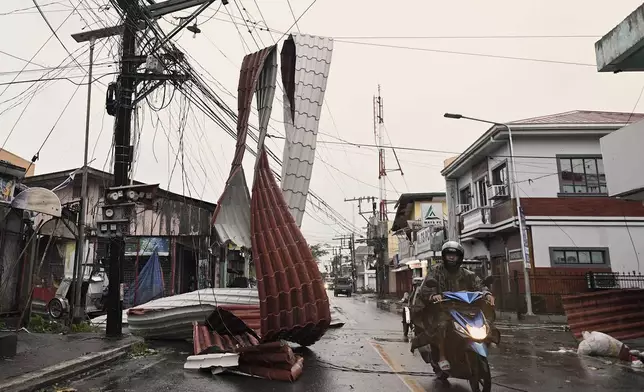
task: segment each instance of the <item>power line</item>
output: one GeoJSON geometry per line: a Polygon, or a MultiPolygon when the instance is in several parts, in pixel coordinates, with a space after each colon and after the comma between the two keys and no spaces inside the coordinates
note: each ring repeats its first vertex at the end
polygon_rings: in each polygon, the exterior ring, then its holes
{"type": "MultiPolygon", "coordinates": [[[[311,8],[316,2],[318,0],[313,0],[311,4],[307,7],[299,17],[295,19],[294,23],[290,26],[287,30],[279,39],[280,40],[286,36],[291,30],[291,29],[297,25],[300,20],[311,8]]],[[[299,31],[299,26],[298,29],[299,31]]]]}
{"type": "MultiPolygon", "coordinates": [[[[78,86],[86,85],[90,82],[79,83],[72,80],[74,78],[81,78],[85,79],[86,75],[77,75],[79,76],[57,77],[23,80],[10,82],[0,83],[0,86],[9,85],[14,85],[26,83],[34,83],[52,81],[62,80],[66,80],[78,86]]],[[[118,74],[118,72],[113,72],[104,74],[92,78],[94,82],[102,78],[107,76],[114,75],[118,74]]]]}
{"type": "MultiPolygon", "coordinates": [[[[23,68],[24,71],[27,67],[42,50],[46,45],[54,36],[52,33],[48,38],[32,56],[27,62],[23,68]]],[[[54,32],[61,28],[74,13],[78,7],[81,3],[79,2],[77,6],[71,11],[54,32]]],[[[0,93],[1,97],[7,90],[10,87],[8,86],[0,93]]],[[[20,73],[18,73],[13,80],[14,81],[19,77],[20,73]]],[[[68,55],[71,57],[71,54],[68,55]]]]}
{"type": "MultiPolygon", "coordinates": [[[[383,148],[401,150],[416,151],[437,153],[454,155],[455,154],[461,154],[458,152],[448,151],[419,148],[411,147],[407,147],[387,145],[379,146],[375,144],[355,143],[344,140],[340,142],[326,141],[316,141],[316,143],[326,144],[347,145],[356,147],[377,148],[383,148]]],[[[268,134],[267,137],[272,138],[280,139],[284,139],[286,137],[276,135],[268,134]]],[[[328,135],[332,137],[334,136],[328,135]]]]}
{"type": "MultiPolygon", "coordinates": [[[[65,66],[50,67],[42,66],[38,66],[41,68],[35,69],[16,70],[8,71],[0,71],[0,76],[16,74],[17,73],[21,73],[41,72],[54,71],[64,69],[75,69],[80,67],[77,65],[67,65],[65,66]]],[[[110,61],[107,62],[98,62],[93,64],[93,67],[109,67],[117,63],[110,61]]]]}
{"type": "Polygon", "coordinates": [[[357,45],[371,46],[385,48],[402,49],[416,51],[460,55],[489,58],[512,60],[526,61],[544,63],[559,64],[592,67],[596,67],[596,64],[573,62],[554,60],[520,57],[499,55],[495,55],[479,53],[464,52],[447,50],[424,48],[406,46],[398,45],[384,44],[336,39],[335,42],[357,45]]]}
{"type": "MultiPolygon", "coordinates": [[[[33,10],[37,8],[37,6],[32,6],[24,8],[11,10],[6,12],[0,13],[0,16],[5,16],[15,14],[28,13],[22,11],[28,11],[33,10]]],[[[53,5],[55,5],[68,6],[62,1],[55,1],[53,2],[52,2],[40,5],[40,7],[45,7],[53,5]]],[[[58,10],[61,11],[68,11],[66,10],[58,10]]],[[[32,13],[36,13],[34,10],[33,12],[29,12],[32,13]]]]}
{"type": "Polygon", "coordinates": [[[297,22],[298,22],[298,19],[296,17],[291,4],[290,0],[286,0],[291,14],[295,22],[296,23],[294,23],[299,33],[300,32],[301,34],[301,31],[297,22]]]}
{"type": "Polygon", "coordinates": [[[31,65],[35,65],[41,68],[47,68],[47,67],[42,65],[23,58],[9,53],[4,51],[0,50],[0,54],[3,54],[9,57],[25,62],[31,65]]]}
{"type": "Polygon", "coordinates": [[[416,40],[427,39],[548,39],[559,38],[563,39],[582,38],[599,38],[603,35],[492,35],[470,36],[447,36],[436,35],[432,36],[336,36],[335,39],[344,39],[377,40],[383,39],[384,40],[397,40],[395,39],[405,40],[418,39],[416,40]]]}

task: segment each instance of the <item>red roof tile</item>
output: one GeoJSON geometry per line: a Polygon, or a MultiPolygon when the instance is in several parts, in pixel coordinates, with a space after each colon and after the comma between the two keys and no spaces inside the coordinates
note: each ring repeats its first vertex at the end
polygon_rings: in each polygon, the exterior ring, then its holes
{"type": "Polygon", "coordinates": [[[639,121],[644,119],[644,113],[607,112],[601,111],[592,111],[577,110],[573,111],[538,117],[531,118],[509,122],[509,124],[596,124],[625,124],[639,121]]]}
{"type": "Polygon", "coordinates": [[[322,337],[328,328],[331,321],[329,302],[317,264],[301,232],[287,206],[280,188],[270,168],[266,152],[263,148],[260,153],[252,191],[251,218],[252,246],[258,280],[258,287],[260,302],[262,336],[264,341],[283,339],[306,346],[314,343],[322,337]]]}

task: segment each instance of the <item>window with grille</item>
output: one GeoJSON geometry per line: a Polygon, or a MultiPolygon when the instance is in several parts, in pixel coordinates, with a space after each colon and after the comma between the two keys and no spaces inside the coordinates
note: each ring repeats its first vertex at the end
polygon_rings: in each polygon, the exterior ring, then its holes
{"type": "Polygon", "coordinates": [[[600,267],[609,265],[608,249],[604,248],[551,248],[551,262],[553,267],[562,266],[576,266],[585,267],[596,266],[600,267]]]}
{"type": "Polygon", "coordinates": [[[603,194],[607,194],[606,177],[604,169],[603,161],[601,157],[575,157],[557,156],[558,161],[560,185],[561,193],[568,194],[593,194],[598,195],[603,194]]]}

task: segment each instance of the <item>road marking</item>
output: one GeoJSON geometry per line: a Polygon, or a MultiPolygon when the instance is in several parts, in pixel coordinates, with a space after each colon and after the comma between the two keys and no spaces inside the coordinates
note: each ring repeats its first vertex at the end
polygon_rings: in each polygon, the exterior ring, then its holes
{"type": "MultiPolygon", "coordinates": [[[[397,373],[401,373],[405,371],[402,367],[389,356],[381,345],[373,341],[369,340],[370,344],[379,355],[382,359],[393,371],[397,373]]],[[[397,374],[398,378],[407,386],[410,391],[415,392],[427,392],[427,390],[417,383],[415,379],[408,375],[397,374]]]]}

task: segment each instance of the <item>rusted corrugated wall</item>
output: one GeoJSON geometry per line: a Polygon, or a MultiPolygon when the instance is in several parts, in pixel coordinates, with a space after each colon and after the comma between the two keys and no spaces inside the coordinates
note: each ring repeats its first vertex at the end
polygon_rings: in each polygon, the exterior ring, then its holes
{"type": "Polygon", "coordinates": [[[580,339],[583,331],[596,331],[605,333],[617,339],[622,340],[634,339],[644,337],[644,289],[624,289],[622,290],[609,290],[562,297],[564,307],[569,325],[576,338],[580,339]]]}

